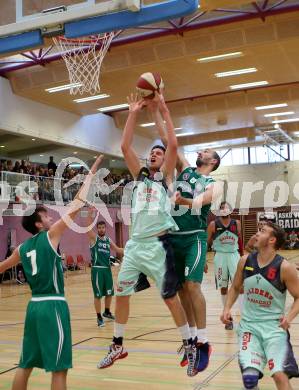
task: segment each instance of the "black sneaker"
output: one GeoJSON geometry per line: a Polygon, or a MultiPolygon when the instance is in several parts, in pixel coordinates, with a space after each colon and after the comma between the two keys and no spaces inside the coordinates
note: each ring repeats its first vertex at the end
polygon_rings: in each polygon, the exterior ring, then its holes
{"type": "Polygon", "coordinates": [[[115,318],[111,312],[106,313],[108,312],[103,312],[102,315],[104,317],[111,320],[115,320],[115,318]]]}
{"type": "Polygon", "coordinates": [[[142,291],[151,287],[151,286],[148,280],[146,275],[140,272],[138,280],[134,287],[134,291],[137,292],[142,291]]]}

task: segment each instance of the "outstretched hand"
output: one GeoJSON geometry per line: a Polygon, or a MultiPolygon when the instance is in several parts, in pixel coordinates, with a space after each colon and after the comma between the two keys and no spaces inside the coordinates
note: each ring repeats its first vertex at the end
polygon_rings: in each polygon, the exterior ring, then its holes
{"type": "Polygon", "coordinates": [[[138,94],[134,94],[132,93],[131,95],[127,97],[127,99],[129,106],[129,112],[132,113],[138,113],[146,104],[144,99],[142,98],[141,100],[138,96],[138,94]]]}

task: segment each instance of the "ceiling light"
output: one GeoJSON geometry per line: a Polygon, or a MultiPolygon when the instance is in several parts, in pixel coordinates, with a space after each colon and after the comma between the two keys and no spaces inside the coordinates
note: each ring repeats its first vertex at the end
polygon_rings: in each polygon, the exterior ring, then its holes
{"type": "Polygon", "coordinates": [[[239,89],[241,89],[250,88],[258,86],[268,85],[270,83],[267,81],[259,81],[257,82],[246,83],[242,84],[232,85],[231,84],[230,89],[234,90],[239,89]]]}
{"type": "Polygon", "coordinates": [[[287,107],[289,105],[286,103],[280,103],[282,104],[277,104],[262,106],[255,107],[255,110],[263,110],[275,108],[287,107]]]}
{"type": "Polygon", "coordinates": [[[113,159],[110,161],[114,162],[117,160],[113,159]]]}
{"type": "Polygon", "coordinates": [[[95,158],[97,158],[97,156],[92,156],[95,158]]]}
{"type": "Polygon", "coordinates": [[[41,154],[40,153],[40,157],[43,157],[45,155],[41,154]]]}
{"type": "Polygon", "coordinates": [[[231,53],[230,53],[219,55],[207,57],[205,57],[197,59],[197,61],[202,63],[203,62],[207,62],[223,60],[231,58],[235,58],[238,57],[243,56],[243,53],[241,52],[233,52],[231,53]]]}
{"type": "Polygon", "coordinates": [[[50,93],[58,92],[71,89],[72,88],[79,87],[83,85],[80,83],[70,83],[72,84],[68,84],[51,88],[46,89],[44,90],[50,93]]]}
{"type": "Polygon", "coordinates": [[[298,122],[299,120],[298,116],[297,118],[293,118],[287,119],[275,120],[271,122],[274,124],[283,123],[294,122],[298,122]]]}
{"type": "Polygon", "coordinates": [[[255,68],[246,68],[238,70],[224,72],[216,73],[215,74],[216,77],[219,78],[232,76],[244,74],[257,72],[257,69],[255,68]]]}
{"type": "Polygon", "coordinates": [[[182,133],[175,135],[178,137],[187,136],[196,134],[192,132],[193,133],[190,132],[188,133],[182,133]]]}
{"type": "Polygon", "coordinates": [[[139,125],[142,127],[148,127],[155,126],[155,122],[149,122],[151,123],[146,123],[139,125]]]}
{"type": "Polygon", "coordinates": [[[98,109],[98,111],[103,112],[108,112],[120,109],[124,109],[129,107],[129,106],[126,102],[125,104],[121,104],[112,106],[103,107],[98,109]]]}
{"type": "Polygon", "coordinates": [[[277,113],[265,114],[264,117],[271,117],[280,116],[291,115],[295,113],[294,111],[291,111],[287,112],[283,112],[277,113]]]}
{"type": "Polygon", "coordinates": [[[101,94],[99,95],[91,96],[83,98],[77,99],[72,100],[76,103],[80,103],[96,100],[110,97],[110,95],[106,94],[101,94]]]}
{"type": "Polygon", "coordinates": [[[178,127],[173,129],[175,130],[175,131],[184,129],[182,127],[178,127]]]}
{"type": "Polygon", "coordinates": [[[5,145],[1,145],[0,147],[3,148],[5,148],[5,145]]]}
{"type": "Polygon", "coordinates": [[[74,151],[73,154],[75,154],[75,155],[79,153],[76,151],[74,151]]]}
{"type": "Polygon", "coordinates": [[[37,139],[33,138],[32,137],[32,141],[35,141],[37,139]]]}

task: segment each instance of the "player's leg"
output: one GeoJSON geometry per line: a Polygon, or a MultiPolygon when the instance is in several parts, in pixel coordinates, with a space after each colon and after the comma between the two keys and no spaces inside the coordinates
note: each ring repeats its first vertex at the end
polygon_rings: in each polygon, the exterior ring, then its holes
{"type": "Polygon", "coordinates": [[[208,365],[211,352],[211,346],[208,340],[206,325],[206,301],[201,288],[206,260],[207,243],[205,238],[201,239],[198,235],[194,235],[189,238],[188,245],[186,249],[186,256],[185,260],[186,264],[185,271],[185,279],[184,288],[187,292],[192,305],[197,328],[197,345],[196,343],[197,355],[195,369],[200,372],[206,369],[208,365]]]}
{"type": "Polygon", "coordinates": [[[63,371],[52,372],[51,390],[66,390],[67,388],[67,370],[63,370],[63,371]]]}
{"type": "Polygon", "coordinates": [[[289,378],[299,376],[298,366],[294,355],[292,346],[290,342],[290,334],[277,326],[277,321],[261,324],[264,337],[264,344],[263,344],[269,367],[271,374],[275,382],[277,389],[282,390],[286,389],[287,390],[291,389],[289,378]]]}
{"type": "Polygon", "coordinates": [[[175,268],[173,249],[168,235],[164,235],[159,237],[149,244],[148,245],[148,251],[153,255],[143,257],[148,260],[144,262],[145,272],[148,275],[152,277],[160,291],[163,299],[167,306],[180,333],[188,361],[187,375],[194,376],[195,350],[193,344],[189,327],[185,313],[177,293],[180,283],[175,268]]]}
{"type": "Polygon", "coordinates": [[[71,326],[69,309],[66,300],[51,300],[47,301],[37,302],[38,318],[39,327],[38,331],[38,335],[41,351],[41,355],[45,371],[53,373],[60,372],[62,373],[57,377],[57,381],[63,383],[61,378],[65,376],[68,369],[72,368],[72,349],[71,326]]]}
{"type": "Polygon", "coordinates": [[[97,367],[101,369],[109,367],[117,360],[125,358],[128,354],[123,346],[123,342],[125,330],[125,327],[128,321],[130,308],[129,305],[130,297],[134,292],[134,287],[138,279],[140,271],[137,266],[136,262],[136,258],[138,258],[138,245],[130,239],[125,248],[124,258],[118,276],[115,305],[115,313],[114,332],[112,342],[109,348],[107,355],[98,363],[97,367]]]}
{"type": "Polygon", "coordinates": [[[241,372],[244,389],[249,389],[254,390],[258,389],[258,381],[263,377],[263,371],[267,361],[262,345],[262,341],[260,339],[258,335],[248,332],[246,328],[242,326],[242,322],[238,327],[239,350],[239,364],[241,372]]]}
{"type": "Polygon", "coordinates": [[[94,297],[94,305],[97,317],[97,324],[100,328],[104,326],[104,321],[102,317],[101,310],[101,299],[103,295],[102,291],[103,283],[103,277],[101,273],[102,269],[94,267],[91,271],[91,278],[94,297]]]}
{"type": "Polygon", "coordinates": [[[17,370],[13,381],[12,390],[27,390],[27,388],[28,380],[30,376],[33,369],[34,368],[25,368],[27,369],[22,368],[18,368],[17,370]]]}
{"type": "Polygon", "coordinates": [[[277,389],[280,390],[292,390],[292,389],[288,376],[283,372],[276,372],[273,376],[274,381],[277,389]]]}
{"type": "MultiPolygon", "coordinates": [[[[175,266],[175,270],[180,282],[181,286],[178,292],[180,300],[186,315],[189,328],[192,340],[194,341],[197,335],[197,328],[194,315],[193,310],[192,304],[188,295],[188,291],[185,291],[184,287],[185,277],[185,261],[186,249],[184,245],[182,245],[182,241],[181,237],[175,236],[170,236],[170,241],[172,245],[174,257],[175,266]]],[[[187,365],[188,363],[187,355],[184,348],[183,344],[178,350],[179,354],[183,353],[183,356],[180,362],[180,366],[183,367],[187,365]]]]}
{"type": "Polygon", "coordinates": [[[104,288],[105,292],[105,310],[102,315],[106,318],[112,320],[116,319],[115,318],[111,312],[112,295],[113,296],[114,295],[113,280],[111,269],[106,269],[105,272],[105,284],[104,288]]]}

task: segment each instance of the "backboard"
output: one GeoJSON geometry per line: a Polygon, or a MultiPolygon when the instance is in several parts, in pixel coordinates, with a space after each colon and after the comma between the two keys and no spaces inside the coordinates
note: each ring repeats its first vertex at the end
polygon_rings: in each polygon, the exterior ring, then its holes
{"type": "Polygon", "coordinates": [[[8,0],[0,0],[0,54],[21,51],[43,45],[45,36],[64,35],[68,38],[74,38],[151,24],[160,21],[182,17],[196,11],[198,7],[198,0],[8,0]]]}

